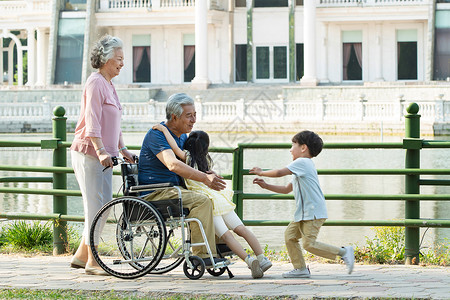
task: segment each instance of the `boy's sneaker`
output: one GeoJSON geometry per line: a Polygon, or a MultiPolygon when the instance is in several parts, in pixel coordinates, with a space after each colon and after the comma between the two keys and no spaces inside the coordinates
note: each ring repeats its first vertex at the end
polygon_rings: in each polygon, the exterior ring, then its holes
{"type": "Polygon", "coordinates": [[[311,276],[310,271],[308,267],[301,269],[294,269],[288,272],[282,274],[282,277],[285,278],[308,278],[311,276]]]}
{"type": "Polygon", "coordinates": [[[352,246],[346,246],[348,247],[344,247],[344,248],[346,251],[344,255],[341,258],[344,262],[346,265],[348,270],[348,274],[351,274],[353,270],[354,264],[354,250],[352,246]]]}
{"type": "Polygon", "coordinates": [[[263,272],[261,269],[260,263],[259,263],[258,259],[257,259],[253,257],[249,257],[247,262],[248,266],[251,270],[252,278],[256,279],[257,278],[262,278],[263,276],[263,272]]]}
{"type": "Polygon", "coordinates": [[[267,257],[264,257],[260,262],[259,261],[260,265],[262,272],[264,272],[268,270],[268,269],[272,267],[272,265],[271,261],[269,261],[267,257]]]}

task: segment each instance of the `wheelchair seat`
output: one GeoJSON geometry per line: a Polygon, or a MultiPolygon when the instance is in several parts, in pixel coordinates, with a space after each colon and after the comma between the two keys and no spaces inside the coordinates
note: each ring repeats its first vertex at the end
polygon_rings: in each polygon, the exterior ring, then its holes
{"type": "MultiPolygon", "coordinates": [[[[123,181],[123,194],[127,196],[134,196],[139,197],[140,191],[145,191],[164,188],[169,188],[175,186],[171,183],[164,183],[144,185],[139,185],[138,180],[138,164],[134,163],[121,163],[121,173],[123,181]]],[[[178,217],[182,214],[185,216],[189,215],[189,209],[182,207],[181,199],[163,199],[165,200],[149,201],[161,214],[164,220],[166,220],[172,217],[178,217]]]]}

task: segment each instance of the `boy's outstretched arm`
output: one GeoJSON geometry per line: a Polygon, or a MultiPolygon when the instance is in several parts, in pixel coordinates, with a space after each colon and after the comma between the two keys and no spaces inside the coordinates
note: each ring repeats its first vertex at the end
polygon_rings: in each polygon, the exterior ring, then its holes
{"type": "Polygon", "coordinates": [[[151,128],[163,132],[166,139],[176,156],[180,158],[183,162],[186,162],[186,153],[178,147],[178,146],[175,140],[170,133],[168,129],[164,126],[160,124],[156,124],[151,128]]]}
{"type": "Polygon", "coordinates": [[[285,186],[273,185],[266,183],[263,179],[259,178],[255,178],[253,181],[254,184],[257,184],[262,188],[272,191],[276,193],[280,193],[285,194],[290,193],[292,190],[292,183],[289,183],[289,184],[285,186]]]}
{"type": "Polygon", "coordinates": [[[261,168],[257,167],[254,167],[248,171],[250,174],[254,174],[259,176],[272,177],[282,177],[287,175],[291,175],[292,173],[288,168],[276,169],[264,171],[261,168]]]}

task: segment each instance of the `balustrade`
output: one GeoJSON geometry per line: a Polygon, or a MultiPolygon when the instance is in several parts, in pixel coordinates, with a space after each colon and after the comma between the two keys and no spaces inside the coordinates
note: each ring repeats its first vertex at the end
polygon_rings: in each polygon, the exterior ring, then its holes
{"type": "MultiPolygon", "coordinates": [[[[286,121],[292,122],[306,120],[317,121],[322,120],[338,122],[355,122],[362,121],[369,122],[380,121],[403,122],[403,117],[405,105],[405,101],[400,97],[398,101],[370,101],[362,99],[351,101],[333,101],[324,99],[312,101],[287,101],[283,99],[269,100],[258,100],[246,101],[242,99],[231,102],[203,102],[197,99],[196,104],[198,122],[228,122],[238,117],[244,122],[252,123],[286,121]]],[[[0,121],[10,122],[11,120],[19,122],[48,120],[51,115],[52,107],[61,103],[44,102],[40,103],[3,103],[0,107],[0,121]]],[[[123,120],[127,122],[158,122],[165,119],[165,103],[151,100],[146,103],[123,103],[123,120]]],[[[416,102],[420,105],[421,116],[424,121],[431,123],[450,123],[450,102],[439,97],[435,100],[416,102]]],[[[80,111],[80,106],[78,102],[67,102],[63,104],[66,110],[66,116],[69,122],[77,122],[80,111]]]]}
{"type": "Polygon", "coordinates": [[[431,0],[317,0],[317,7],[341,7],[356,6],[354,7],[361,6],[392,6],[397,5],[395,6],[410,5],[421,5],[428,4],[431,0]]]}
{"type": "MultiPolygon", "coordinates": [[[[195,0],[100,0],[99,11],[120,10],[126,10],[140,8],[144,8],[154,10],[180,8],[188,8],[195,7],[195,0]]],[[[227,4],[225,2],[221,2],[217,0],[206,0],[208,4],[208,8],[212,10],[218,9],[223,10],[227,8],[227,4]]],[[[34,0],[37,1],[46,1],[44,0],[34,0]]]]}
{"type": "Polygon", "coordinates": [[[21,1],[0,1],[0,15],[6,15],[10,16],[11,14],[29,12],[50,11],[51,5],[51,0],[25,0],[21,1]]]}

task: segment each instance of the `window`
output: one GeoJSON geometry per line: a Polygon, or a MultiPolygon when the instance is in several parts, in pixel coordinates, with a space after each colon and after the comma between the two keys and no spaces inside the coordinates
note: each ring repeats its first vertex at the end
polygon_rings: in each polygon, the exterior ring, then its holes
{"type": "Polygon", "coordinates": [[[66,81],[70,83],[80,84],[81,82],[82,61],[83,55],[85,19],[60,19],[59,23],[58,32],[56,57],[55,74],[55,83],[60,84],[66,81]]]}
{"type": "Polygon", "coordinates": [[[183,34],[184,54],[184,82],[190,82],[194,79],[195,75],[195,35],[193,34],[185,34],[184,36],[183,34]]]}
{"type": "Polygon", "coordinates": [[[362,31],[343,31],[342,35],[343,47],[343,80],[362,80],[362,31]]]}
{"type": "Polygon", "coordinates": [[[274,49],[273,67],[274,73],[274,79],[286,79],[287,77],[287,47],[281,46],[275,46],[274,49]]]}
{"type": "Polygon", "coordinates": [[[133,49],[133,82],[151,82],[151,39],[150,35],[133,35],[132,39],[133,49]]]}
{"type": "Polygon", "coordinates": [[[241,81],[247,81],[247,45],[245,44],[241,44],[239,45],[235,45],[235,80],[236,82],[241,81]]]}
{"type": "Polygon", "coordinates": [[[269,51],[269,47],[256,47],[256,79],[269,79],[270,77],[270,64],[269,51]]]}
{"type": "Polygon", "coordinates": [[[362,80],[362,43],[343,43],[343,60],[344,64],[343,71],[343,80],[362,80]]]}
{"type": "Polygon", "coordinates": [[[296,80],[298,81],[302,80],[301,79],[304,75],[304,45],[302,44],[296,44],[296,80]]]}
{"type": "Polygon", "coordinates": [[[398,80],[417,80],[417,65],[418,67],[417,58],[417,30],[397,30],[397,62],[398,80]]]}
{"type": "Polygon", "coordinates": [[[256,80],[278,79],[286,80],[288,75],[288,67],[287,46],[257,46],[256,49],[256,58],[255,56],[256,64],[256,80]]]}
{"type": "Polygon", "coordinates": [[[450,76],[450,11],[436,11],[435,43],[434,68],[434,80],[447,80],[450,76]]]}
{"type": "Polygon", "coordinates": [[[86,0],[65,0],[64,2],[64,6],[63,10],[68,11],[77,11],[82,10],[82,11],[86,10],[86,0]]]}
{"type": "Polygon", "coordinates": [[[235,7],[246,7],[246,0],[235,0],[235,7]]]}
{"type": "Polygon", "coordinates": [[[301,0],[296,0],[296,6],[303,6],[303,2],[305,1],[301,0]]]}
{"type": "Polygon", "coordinates": [[[254,7],[287,7],[288,5],[288,0],[254,0],[254,7]]]}

